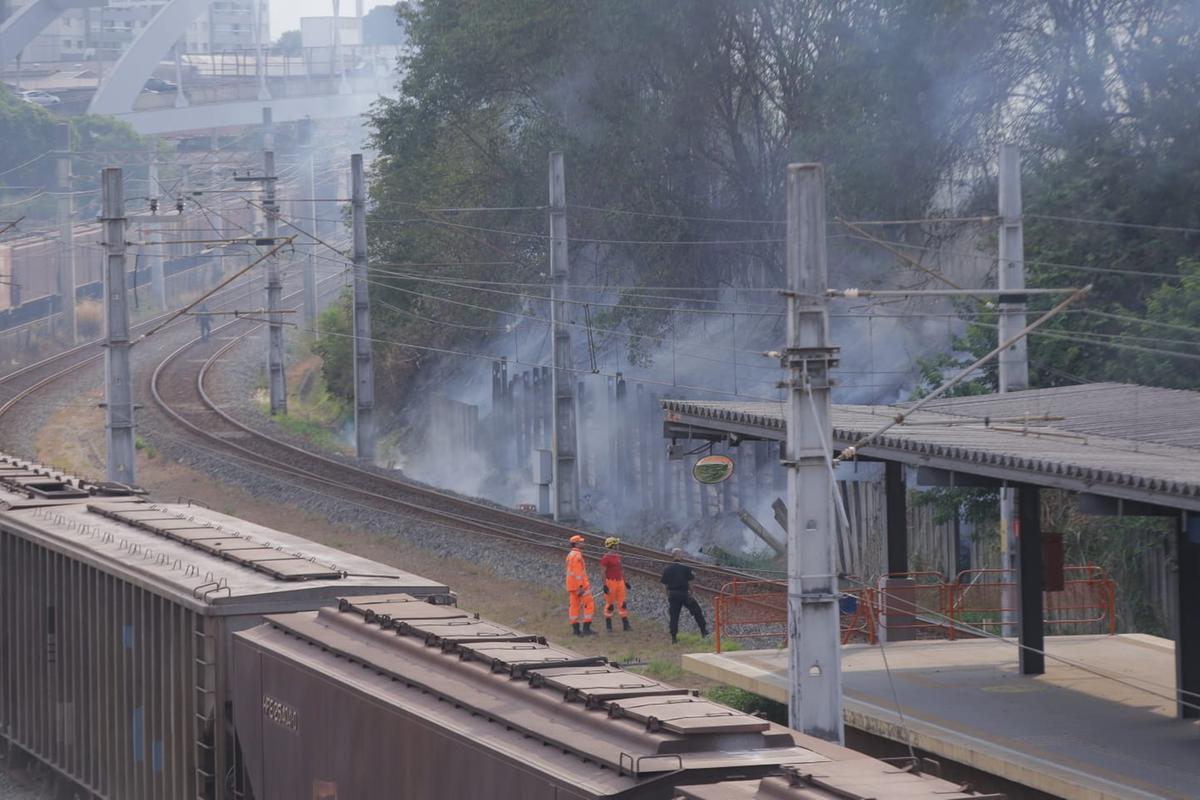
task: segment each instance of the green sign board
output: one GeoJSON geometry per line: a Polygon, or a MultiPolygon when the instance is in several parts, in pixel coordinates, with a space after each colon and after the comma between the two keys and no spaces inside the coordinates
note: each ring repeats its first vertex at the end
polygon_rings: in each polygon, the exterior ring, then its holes
{"type": "Polygon", "coordinates": [[[734,462],[730,457],[722,455],[709,455],[699,459],[693,467],[693,476],[696,481],[705,484],[717,484],[723,482],[734,474],[734,462]]]}

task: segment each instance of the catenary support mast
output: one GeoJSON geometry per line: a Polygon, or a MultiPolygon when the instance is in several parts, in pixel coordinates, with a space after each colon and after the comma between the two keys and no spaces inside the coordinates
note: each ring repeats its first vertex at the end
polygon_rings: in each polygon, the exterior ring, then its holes
{"type": "Polygon", "coordinates": [[[102,173],[102,214],[105,254],[104,284],[106,320],[106,356],[105,363],[106,389],[107,479],[129,485],[135,482],[134,408],[130,369],[130,326],[127,302],[125,244],[126,223],[121,168],[105,168],[102,173]]]}
{"type": "MultiPolygon", "coordinates": [[[[1014,296],[1001,295],[999,299],[998,340],[1003,343],[1026,326],[1025,300],[1018,293],[1025,288],[1019,148],[1014,144],[1003,144],[999,158],[999,187],[998,208],[1001,219],[998,246],[998,288],[1003,291],[1013,291],[1014,296]]],[[[1023,338],[998,355],[998,392],[1022,391],[1028,388],[1028,358],[1027,339],[1023,338]]],[[[1016,570],[1018,566],[1017,520],[1018,516],[1016,489],[1002,488],[1000,497],[1003,557],[1005,568],[1016,570]]],[[[1009,610],[1017,608],[1018,594],[1013,587],[1009,587],[1002,605],[1009,610]]],[[[1008,610],[1005,635],[1015,635],[1015,613],[1008,610]]]]}
{"type": "Polygon", "coordinates": [[[57,153],[57,184],[60,194],[57,201],[57,218],[60,240],[58,270],[58,283],[61,307],[59,319],[59,335],[66,343],[73,344],[77,336],[76,313],[76,294],[75,251],[73,233],[73,209],[70,123],[55,124],[54,136],[57,153]]]}
{"type": "Polygon", "coordinates": [[[366,221],[366,190],[362,154],[352,154],[351,159],[351,177],[353,228],[353,301],[355,420],[357,455],[361,461],[373,462],[375,458],[373,355],[370,318],[366,221]]]}
{"type": "MultiPolygon", "coordinates": [[[[287,401],[284,335],[281,304],[282,298],[282,282],[279,258],[276,254],[267,260],[268,342],[268,362],[270,397],[270,414],[287,414],[287,401]]],[[[271,109],[267,108],[263,110],[263,122],[267,147],[264,151],[264,200],[263,204],[267,236],[270,241],[269,246],[274,247],[278,231],[278,213],[271,109]]]]}
{"type": "Polygon", "coordinates": [[[828,344],[827,275],[823,166],[819,164],[792,164],[787,168],[787,347],[783,365],[787,368],[786,448],[783,460],[788,472],[788,540],[789,726],[826,740],[843,742],[838,588],[835,568],[836,534],[833,504],[832,435],[830,416],[830,374],[836,350],[828,344]]]}
{"type": "Polygon", "coordinates": [[[578,486],[576,426],[569,324],[569,265],[566,208],[564,160],[562,152],[551,152],[550,157],[550,240],[551,314],[553,333],[552,410],[552,431],[551,446],[553,462],[553,514],[556,521],[570,522],[578,519],[578,486]]]}

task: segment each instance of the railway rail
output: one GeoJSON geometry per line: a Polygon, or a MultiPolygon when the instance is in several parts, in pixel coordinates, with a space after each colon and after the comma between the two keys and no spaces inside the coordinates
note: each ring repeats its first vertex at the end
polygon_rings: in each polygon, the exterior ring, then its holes
{"type": "MultiPolygon", "coordinates": [[[[171,420],[211,449],[228,453],[273,472],[372,509],[428,521],[474,534],[514,541],[542,551],[563,552],[566,539],[574,533],[582,534],[593,549],[602,549],[605,534],[572,527],[398,478],[279,440],[238,421],[214,401],[205,388],[212,367],[237,344],[263,326],[260,320],[236,319],[213,328],[208,342],[193,337],[161,359],[149,381],[149,392],[156,406],[171,420]]],[[[0,405],[0,419],[18,404],[103,358],[97,339],[0,377],[0,387],[12,393],[0,405]]],[[[669,557],[661,551],[623,542],[622,554],[626,570],[656,579],[669,557]]],[[[737,570],[691,562],[697,577],[695,589],[714,595],[729,581],[756,577],[737,570]]],[[[245,296],[245,286],[235,285],[216,297],[215,309],[245,296]]],[[[169,317],[163,314],[140,323],[131,330],[136,337],[169,317]]],[[[300,293],[292,293],[284,302],[294,302],[300,293]]]]}
{"type": "MultiPolygon", "coordinates": [[[[0,403],[0,419],[24,400],[61,379],[101,360],[105,356],[102,348],[103,340],[98,338],[78,345],[0,376],[0,387],[7,395],[0,403]]],[[[247,286],[240,281],[213,295],[212,299],[215,309],[222,309],[245,295],[247,286]]],[[[168,320],[176,312],[172,310],[152,317],[131,326],[131,336],[135,338],[168,320]]]]}
{"type": "MultiPolygon", "coordinates": [[[[316,453],[270,436],[234,418],[214,401],[205,386],[212,367],[230,350],[264,323],[238,319],[215,330],[207,343],[195,338],[164,358],[151,377],[151,394],[158,408],[213,449],[235,452],[238,457],[381,511],[419,518],[468,532],[516,541],[528,546],[562,553],[566,539],[576,532],[584,536],[588,545],[601,549],[606,535],[549,521],[398,478],[333,457],[316,453]]],[[[657,579],[668,556],[656,549],[623,543],[621,549],[625,569],[657,579]]],[[[697,576],[696,588],[715,595],[728,581],[753,577],[743,572],[709,565],[690,564],[697,576]]]]}

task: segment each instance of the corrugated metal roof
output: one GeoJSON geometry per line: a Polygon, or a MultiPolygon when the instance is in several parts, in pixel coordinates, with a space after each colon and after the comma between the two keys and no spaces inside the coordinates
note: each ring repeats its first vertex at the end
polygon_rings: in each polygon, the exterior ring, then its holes
{"type": "Polygon", "coordinates": [[[983,418],[1014,418],[1028,415],[1062,417],[1051,424],[1056,428],[1075,432],[1190,448],[1200,448],[1200,392],[1159,388],[1117,383],[1097,383],[1075,386],[1028,390],[1019,392],[939,399],[926,406],[930,411],[983,418]]]}
{"type": "MultiPolygon", "coordinates": [[[[1017,482],[1028,482],[1200,510],[1200,449],[1144,439],[1069,430],[1056,422],[1027,425],[965,419],[960,405],[958,414],[919,411],[875,440],[861,454],[933,466],[1017,482]]],[[[685,432],[688,425],[783,440],[784,418],[782,403],[703,402],[663,400],[668,423],[685,432]]],[[[834,406],[831,416],[836,447],[851,445],[886,424],[900,408],[889,406],[834,406]]],[[[1098,412],[1076,415],[1078,426],[1093,426],[1097,429],[1121,430],[1120,414],[1113,410],[1110,417],[1098,412]]],[[[1159,421],[1144,429],[1142,437],[1157,436],[1167,429],[1167,423],[1159,421]]],[[[1196,426],[1196,419],[1190,411],[1179,420],[1182,430],[1196,426]]],[[[1174,402],[1181,408],[1196,401],[1186,392],[1174,402]]],[[[1114,398],[1122,395],[1103,385],[1097,396],[1114,398]]],[[[1137,423],[1127,422],[1123,429],[1134,432],[1137,423]]],[[[1136,413],[1126,405],[1127,416],[1136,413]]]]}
{"type": "Polygon", "coordinates": [[[105,498],[93,498],[93,505],[103,504],[123,513],[152,518],[156,523],[185,522],[195,527],[163,534],[89,510],[87,502],[0,511],[0,526],[145,585],[154,587],[182,603],[219,612],[224,605],[233,609],[252,601],[267,610],[286,610],[312,604],[311,597],[404,591],[420,594],[446,593],[444,584],[298,537],[204,508],[177,504],[115,503],[105,498]],[[252,564],[231,560],[230,553],[209,552],[197,545],[215,540],[181,541],[185,533],[201,534],[208,529],[255,545],[255,550],[236,551],[270,561],[252,564]],[[308,580],[294,580],[297,572],[319,576],[308,580]]]}
{"type": "Polygon", "coordinates": [[[434,699],[428,713],[442,726],[453,728],[459,715],[488,720],[493,729],[478,739],[483,745],[506,748],[537,768],[562,775],[581,786],[634,785],[638,779],[684,768],[742,767],[749,770],[792,763],[823,763],[828,757],[798,744],[799,734],[769,722],[714,703],[658,681],[620,669],[599,657],[589,657],[547,644],[544,638],[464,615],[463,622],[505,633],[485,642],[401,618],[421,615],[404,608],[424,605],[413,598],[398,594],[387,603],[357,604],[350,597],[336,609],[267,616],[268,624],[236,635],[243,641],[310,667],[353,688],[365,667],[391,679],[376,695],[376,701],[415,712],[414,695],[434,699]],[[569,765],[539,763],[547,751],[572,754],[569,765]],[[504,731],[522,735],[510,744],[502,744],[504,731]],[[520,648],[497,658],[496,647],[520,648]],[[296,638],[311,645],[297,649],[296,638]],[[369,612],[386,606],[388,613],[369,612]]]}

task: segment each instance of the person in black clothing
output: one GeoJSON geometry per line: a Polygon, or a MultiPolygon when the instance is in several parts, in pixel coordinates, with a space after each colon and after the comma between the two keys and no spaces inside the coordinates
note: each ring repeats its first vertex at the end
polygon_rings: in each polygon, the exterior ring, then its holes
{"type": "Polygon", "coordinates": [[[695,579],[695,575],[689,567],[682,563],[683,552],[678,548],[672,551],[673,562],[664,569],[660,581],[667,587],[669,611],[669,627],[672,643],[677,643],[678,626],[681,609],[686,607],[692,615],[701,632],[702,637],[707,637],[707,627],[703,612],[698,602],[690,593],[690,582],[695,579]]]}
{"type": "Polygon", "coordinates": [[[197,306],[195,310],[197,317],[202,341],[207,341],[209,337],[211,329],[211,318],[208,313],[207,303],[202,302],[197,306]]]}

